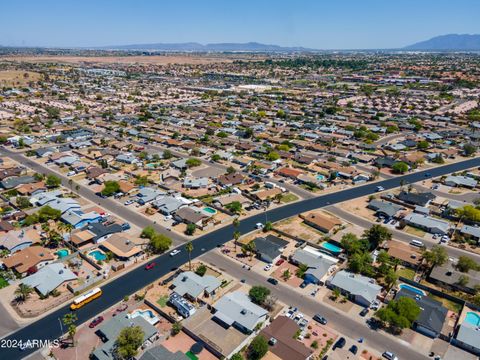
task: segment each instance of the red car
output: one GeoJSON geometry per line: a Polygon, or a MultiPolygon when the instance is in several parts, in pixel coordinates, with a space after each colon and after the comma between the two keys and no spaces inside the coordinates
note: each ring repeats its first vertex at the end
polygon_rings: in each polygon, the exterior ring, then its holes
{"type": "Polygon", "coordinates": [[[279,259],[276,263],[275,265],[279,266],[280,265],[283,263],[284,263],[285,260],[283,259],[279,259]]]}
{"type": "Polygon", "coordinates": [[[93,328],[100,324],[104,320],[103,316],[99,316],[93,320],[89,325],[89,328],[93,328]]]}
{"type": "Polygon", "coordinates": [[[149,270],[153,269],[156,265],[155,262],[152,262],[150,263],[145,266],[145,270],[149,270]]]}

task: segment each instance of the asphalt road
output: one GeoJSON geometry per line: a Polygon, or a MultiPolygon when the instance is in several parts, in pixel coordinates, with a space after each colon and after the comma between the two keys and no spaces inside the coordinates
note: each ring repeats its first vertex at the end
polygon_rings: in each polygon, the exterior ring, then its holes
{"type": "MultiPolygon", "coordinates": [[[[135,211],[136,208],[132,205],[128,207],[112,199],[99,197],[91,190],[85,186],[74,182],[72,190],[75,193],[100,206],[106,210],[117,215],[142,229],[148,226],[153,226],[159,232],[169,236],[173,240],[182,243],[186,241],[185,237],[173,232],[167,230],[162,226],[152,223],[152,221],[135,211]],[[79,185],[79,190],[76,190],[76,185],[79,185]]],[[[0,155],[7,156],[16,161],[20,164],[29,168],[36,172],[49,175],[52,174],[60,178],[64,187],[68,189],[70,186],[69,182],[70,178],[62,174],[51,169],[47,166],[36,162],[32,160],[20,153],[14,152],[4,148],[5,147],[0,147],[0,155]]]]}
{"type": "MultiPolygon", "coordinates": [[[[426,171],[410,173],[396,178],[368,184],[321,196],[273,209],[267,212],[268,220],[274,222],[307,211],[375,193],[376,186],[382,186],[386,189],[391,189],[400,186],[401,179],[407,184],[424,180],[426,172],[435,177],[466,169],[480,166],[480,158],[472,158],[464,161],[439,167],[426,171]]],[[[188,256],[183,245],[178,248],[182,249],[181,253],[172,258],[167,254],[161,255],[154,260],[159,265],[147,272],[141,267],[131,271],[120,277],[102,286],[104,294],[99,298],[77,311],[79,325],[119,302],[125,295],[129,295],[137,291],[168,273],[172,268],[180,266],[188,261],[188,256]]],[[[7,339],[25,340],[34,339],[54,339],[60,337],[59,319],[69,312],[69,304],[8,336],[7,339]]],[[[234,230],[233,226],[229,225],[193,240],[194,249],[190,257],[194,258],[230,240],[234,230]]],[[[37,349],[29,349],[22,352],[17,348],[0,348],[0,359],[19,360],[37,349]]],[[[264,221],[266,215],[262,213],[242,220],[239,229],[240,233],[246,233],[252,230],[256,223],[264,221]]],[[[20,160],[26,165],[30,166],[21,156],[20,160]]],[[[119,207],[123,205],[112,203],[119,207]]],[[[5,155],[10,155],[1,151],[5,155]]]]}
{"type": "MultiPolygon", "coordinates": [[[[341,334],[351,339],[351,342],[347,341],[345,348],[348,348],[355,343],[357,339],[363,337],[365,346],[380,352],[387,351],[392,351],[402,360],[409,360],[424,359],[428,357],[419,353],[415,350],[409,347],[407,343],[402,343],[380,331],[375,331],[368,328],[365,323],[365,319],[358,316],[356,320],[351,316],[326,305],[308,295],[303,295],[291,288],[291,287],[280,282],[278,285],[274,286],[267,282],[265,276],[254,271],[250,271],[243,269],[241,264],[214,251],[213,250],[201,258],[205,261],[214,265],[223,271],[237,278],[244,279],[246,283],[253,286],[260,284],[270,289],[272,295],[285,304],[296,307],[303,313],[312,316],[318,313],[325,317],[328,321],[328,326],[336,330],[341,334]]],[[[361,350],[362,345],[356,343],[361,350]]]]}

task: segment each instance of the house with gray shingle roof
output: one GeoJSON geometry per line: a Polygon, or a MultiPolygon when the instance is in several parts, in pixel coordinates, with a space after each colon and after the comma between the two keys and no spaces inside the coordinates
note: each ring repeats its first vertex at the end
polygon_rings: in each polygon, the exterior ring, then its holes
{"type": "Polygon", "coordinates": [[[175,279],[173,283],[174,291],[181,296],[186,296],[194,300],[203,296],[204,295],[210,296],[214,295],[216,290],[220,287],[221,283],[215,276],[209,275],[200,276],[195,273],[191,271],[185,271],[187,272],[180,273],[175,279]]]}
{"type": "Polygon", "coordinates": [[[399,205],[391,203],[392,202],[382,201],[384,200],[372,199],[366,207],[375,211],[377,216],[381,215],[385,217],[390,218],[394,217],[399,211],[404,210],[405,210],[405,208],[399,205]]]}
{"type": "Polygon", "coordinates": [[[20,282],[31,287],[35,289],[44,296],[48,295],[52,291],[59,287],[63,283],[77,279],[77,276],[67,267],[62,263],[52,263],[54,264],[49,264],[40,269],[39,271],[25,278],[20,282]]]}
{"type": "Polygon", "coordinates": [[[450,229],[450,225],[448,221],[443,220],[434,218],[426,215],[415,213],[410,213],[403,219],[406,223],[410,225],[424,230],[433,234],[439,234],[444,235],[448,233],[450,229]]]}
{"type": "Polygon", "coordinates": [[[332,289],[338,289],[352,301],[364,306],[370,306],[380,293],[382,289],[382,287],[376,284],[374,279],[342,270],[326,281],[327,286],[332,289]]]}
{"type": "Polygon", "coordinates": [[[268,311],[257,305],[252,302],[247,294],[237,290],[229,293],[220,298],[213,306],[216,311],[213,318],[228,327],[232,326],[243,332],[249,334],[253,332],[257,324],[266,320],[268,315],[268,311]]]}
{"type": "Polygon", "coordinates": [[[291,262],[297,264],[297,265],[302,264],[306,265],[309,269],[305,272],[304,281],[305,283],[309,283],[320,284],[322,280],[327,274],[332,267],[338,262],[338,260],[330,256],[324,254],[316,253],[311,252],[304,249],[298,249],[290,258],[291,262]]]}

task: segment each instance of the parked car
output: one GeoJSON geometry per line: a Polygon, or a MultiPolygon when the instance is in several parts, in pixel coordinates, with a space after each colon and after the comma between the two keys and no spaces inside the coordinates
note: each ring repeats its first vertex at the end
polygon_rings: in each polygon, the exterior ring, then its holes
{"type": "Polygon", "coordinates": [[[178,249],[173,250],[172,253],[171,251],[169,255],[172,257],[180,253],[182,251],[178,249]]]}
{"type": "Polygon", "coordinates": [[[326,325],[328,321],[327,320],[327,319],[319,314],[315,314],[313,317],[313,321],[314,320],[323,325],[326,325]]]}
{"type": "Polygon", "coordinates": [[[130,199],[124,202],[125,207],[126,206],[133,204],[135,201],[131,199],[130,199]]]}
{"type": "Polygon", "coordinates": [[[394,353],[387,351],[386,351],[381,355],[385,358],[389,360],[398,360],[398,358],[394,353]]]}
{"type": "Polygon", "coordinates": [[[271,278],[271,277],[267,279],[267,282],[271,283],[272,285],[276,285],[278,284],[278,280],[274,278],[271,278]]]}
{"type": "Polygon", "coordinates": [[[154,262],[152,262],[150,263],[145,266],[145,270],[149,270],[153,269],[156,265],[156,263],[154,262]]]}
{"type": "Polygon", "coordinates": [[[349,350],[351,353],[356,354],[357,354],[358,350],[358,347],[356,345],[352,345],[349,350]]]}
{"type": "Polygon", "coordinates": [[[67,174],[68,177],[74,176],[76,173],[75,171],[69,171],[67,174]]]}
{"type": "Polygon", "coordinates": [[[131,227],[129,223],[127,222],[123,223],[121,225],[123,231],[126,231],[130,229],[131,227]]]}
{"type": "Polygon", "coordinates": [[[274,264],[277,266],[282,265],[280,264],[284,263],[285,260],[284,259],[280,259],[274,264]]]}
{"type": "Polygon", "coordinates": [[[298,241],[295,245],[295,248],[299,248],[305,244],[306,242],[303,240],[298,241]]]}
{"type": "Polygon", "coordinates": [[[92,321],[89,325],[89,328],[93,328],[100,324],[104,320],[103,316],[99,316],[97,317],[93,320],[92,321]]]}
{"type": "Polygon", "coordinates": [[[335,350],[337,348],[343,348],[345,346],[346,342],[345,338],[343,337],[342,337],[333,345],[332,350],[335,350]]]}
{"type": "Polygon", "coordinates": [[[267,264],[264,268],[264,271],[269,271],[272,267],[272,265],[271,264],[267,264]]]}
{"type": "Polygon", "coordinates": [[[257,229],[261,229],[265,226],[261,223],[256,223],[255,228],[257,229]]]}
{"type": "Polygon", "coordinates": [[[365,308],[360,312],[360,316],[364,317],[365,316],[369,313],[369,308],[365,308]]]}

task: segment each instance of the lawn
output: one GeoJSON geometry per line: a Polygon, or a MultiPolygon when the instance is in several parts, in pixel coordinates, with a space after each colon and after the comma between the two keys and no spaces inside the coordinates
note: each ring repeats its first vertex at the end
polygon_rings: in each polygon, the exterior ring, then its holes
{"type": "Polygon", "coordinates": [[[284,203],[288,203],[293,202],[297,200],[298,200],[298,196],[294,195],[296,194],[289,193],[284,195],[281,198],[281,202],[284,203]]]}
{"type": "Polygon", "coordinates": [[[423,230],[409,226],[407,224],[403,230],[408,233],[414,236],[421,237],[423,238],[424,237],[426,233],[423,230]]]}
{"type": "Polygon", "coordinates": [[[4,278],[0,276],[0,289],[8,286],[9,284],[4,278]]]}
{"type": "Polygon", "coordinates": [[[398,270],[397,273],[399,276],[412,280],[413,280],[415,275],[415,271],[411,269],[407,268],[402,268],[398,270]]]}
{"type": "Polygon", "coordinates": [[[459,313],[460,313],[462,309],[462,305],[454,302],[444,298],[442,298],[431,294],[427,295],[431,298],[440,302],[448,309],[454,312],[459,313]]]}
{"type": "Polygon", "coordinates": [[[169,298],[168,295],[165,295],[161,297],[157,300],[157,304],[161,307],[162,307],[162,308],[166,306],[169,298]]]}

